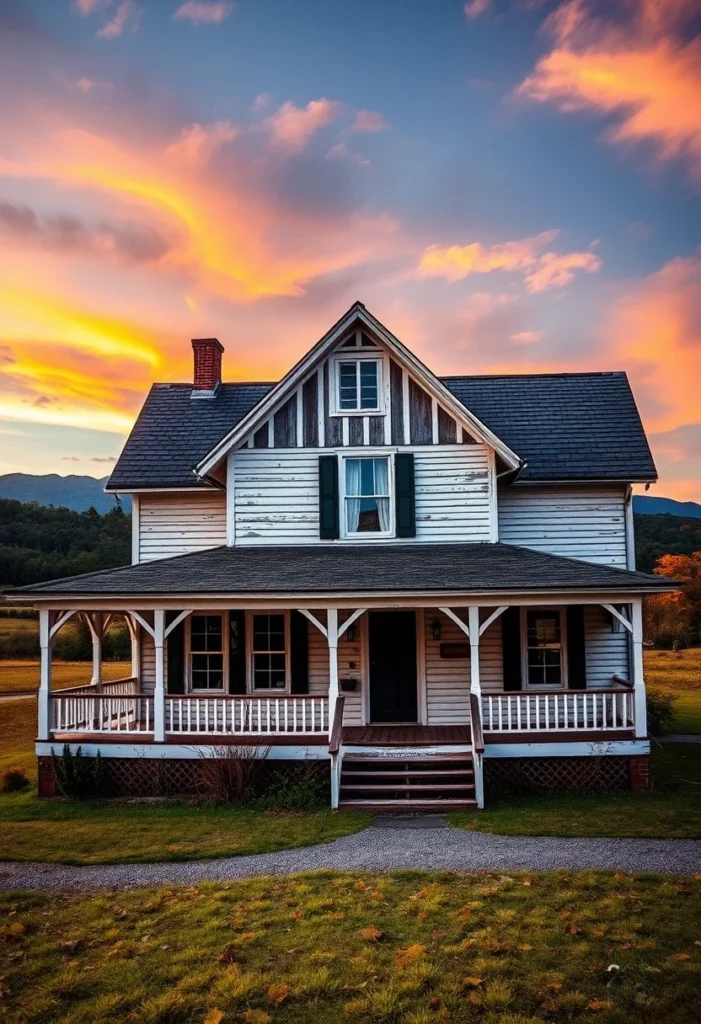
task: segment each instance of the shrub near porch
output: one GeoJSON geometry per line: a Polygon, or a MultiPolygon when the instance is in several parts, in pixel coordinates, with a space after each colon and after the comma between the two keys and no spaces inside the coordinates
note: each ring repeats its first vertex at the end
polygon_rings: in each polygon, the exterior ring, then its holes
{"type": "Polygon", "coordinates": [[[701,915],[701,880],[603,873],[489,874],[462,876],[408,872],[391,875],[328,874],[115,893],[86,899],[21,893],[0,896],[0,957],[4,1007],[15,1024],[60,1020],[64,1024],[135,1022],[146,1024],[283,1024],[355,1022],[527,1024],[601,1020],[611,1024],[659,1021],[693,1024],[700,1018],[701,964],[698,925],[701,915]]]}

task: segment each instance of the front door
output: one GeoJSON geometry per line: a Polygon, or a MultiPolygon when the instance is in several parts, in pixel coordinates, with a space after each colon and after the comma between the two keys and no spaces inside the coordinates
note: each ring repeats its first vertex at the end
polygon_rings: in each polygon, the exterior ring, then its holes
{"type": "Polygon", "coordinates": [[[417,722],[417,670],[416,619],[414,611],[371,612],[369,614],[370,722],[417,722]]]}

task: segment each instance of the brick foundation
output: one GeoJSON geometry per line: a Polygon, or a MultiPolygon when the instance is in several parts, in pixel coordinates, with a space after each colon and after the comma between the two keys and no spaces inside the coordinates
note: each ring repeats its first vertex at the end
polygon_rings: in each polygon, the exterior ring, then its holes
{"type": "MultiPolygon", "coordinates": [[[[182,796],[206,798],[211,795],[211,785],[208,774],[215,759],[196,758],[192,759],[137,758],[112,758],[106,757],[102,760],[104,775],[105,797],[163,797],[182,796]]],[[[330,786],[330,766],[328,761],[276,760],[261,762],[258,781],[262,789],[274,782],[276,776],[286,772],[290,774],[309,772],[325,786],[330,786]]],[[[50,797],[58,795],[51,758],[41,755],[38,759],[39,797],[50,797]]]]}
{"type": "Polygon", "coordinates": [[[629,759],[629,771],[630,789],[635,792],[648,789],[650,785],[650,761],[649,756],[634,756],[629,759]]]}
{"type": "Polygon", "coordinates": [[[560,792],[602,792],[646,788],[648,777],[648,757],[605,756],[599,757],[513,758],[495,759],[485,758],[484,765],[486,795],[554,794],[560,792]],[[634,771],[646,780],[644,785],[634,785],[634,771]],[[634,763],[641,762],[640,767],[633,768],[634,763]]]}

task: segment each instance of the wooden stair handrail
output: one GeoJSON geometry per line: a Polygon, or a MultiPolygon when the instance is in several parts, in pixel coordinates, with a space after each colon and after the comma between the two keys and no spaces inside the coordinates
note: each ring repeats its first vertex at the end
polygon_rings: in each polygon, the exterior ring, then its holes
{"type": "Polygon", "coordinates": [[[342,735],[344,706],[345,706],[345,694],[339,694],[336,699],[332,728],[331,729],[329,743],[329,754],[337,754],[340,747],[342,735]]]}
{"type": "Polygon", "coordinates": [[[484,753],[484,741],[482,728],[481,707],[481,698],[471,691],[470,696],[470,717],[473,747],[475,752],[480,753],[484,753]]]}

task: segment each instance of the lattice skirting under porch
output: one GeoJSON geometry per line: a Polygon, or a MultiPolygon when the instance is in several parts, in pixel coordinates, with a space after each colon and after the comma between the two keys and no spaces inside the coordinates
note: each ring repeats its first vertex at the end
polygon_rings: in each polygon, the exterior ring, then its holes
{"type": "MultiPolygon", "coordinates": [[[[112,797],[168,797],[181,796],[206,798],[211,795],[211,772],[213,759],[161,759],[138,757],[134,758],[103,758],[103,766],[105,795],[112,797]]],[[[326,761],[277,760],[264,762],[260,767],[258,782],[262,790],[284,777],[294,780],[303,775],[307,778],[312,775],[325,786],[329,785],[329,765],[326,761]]],[[[53,796],[57,794],[51,757],[39,756],[38,760],[39,796],[53,796]]]]}
{"type": "Polygon", "coordinates": [[[599,792],[647,788],[649,782],[647,757],[607,756],[603,757],[569,757],[484,759],[485,790],[486,796],[529,794],[549,794],[561,792],[599,792]]]}

